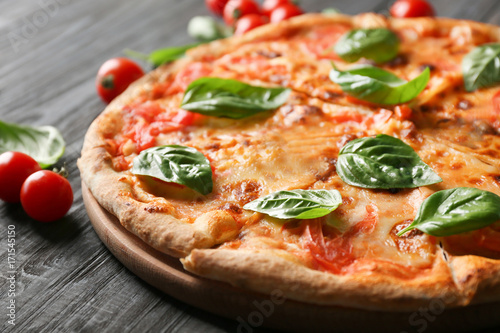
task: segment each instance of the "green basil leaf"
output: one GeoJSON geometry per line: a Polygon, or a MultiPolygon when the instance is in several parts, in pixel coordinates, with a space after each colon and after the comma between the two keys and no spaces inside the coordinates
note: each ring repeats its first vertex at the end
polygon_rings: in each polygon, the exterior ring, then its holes
{"type": "Polygon", "coordinates": [[[248,203],[243,208],[249,210],[260,212],[276,218],[285,219],[311,219],[324,216],[335,210],[342,202],[342,198],[340,192],[336,190],[302,190],[283,191],[276,192],[248,203]]]}
{"type": "Polygon", "coordinates": [[[211,193],[213,188],[212,172],[209,161],[202,153],[193,148],[179,145],[166,145],[143,150],[133,161],[133,166],[131,170],[133,174],[153,177],[166,182],[171,182],[184,185],[204,195],[211,193]]]}
{"type": "Polygon", "coordinates": [[[425,89],[430,77],[430,71],[428,67],[416,78],[408,82],[399,78],[393,74],[377,67],[369,66],[358,67],[347,71],[339,71],[334,67],[330,73],[330,79],[339,85],[344,92],[349,94],[356,98],[374,103],[383,104],[399,104],[407,102],[416,97],[425,89]]]}
{"type": "Polygon", "coordinates": [[[331,8],[326,8],[321,11],[322,14],[327,15],[334,15],[343,13],[338,9],[333,7],[329,7],[331,8]]]}
{"type": "Polygon", "coordinates": [[[494,193],[474,188],[461,187],[437,192],[428,197],[422,204],[413,223],[397,234],[400,236],[409,231],[416,228],[430,235],[440,237],[453,235],[474,230],[480,229],[500,220],[500,197],[494,193]]]}
{"type": "Polygon", "coordinates": [[[383,28],[377,28],[375,29],[355,29],[348,32],[341,37],[334,47],[334,51],[344,60],[348,62],[354,62],[362,58],[374,60],[377,63],[383,63],[393,59],[398,54],[400,41],[397,35],[389,29],[383,28]]]}
{"type": "Polygon", "coordinates": [[[189,45],[172,47],[160,49],[154,51],[150,53],[149,57],[149,61],[156,67],[157,67],[163,64],[169,63],[185,56],[185,52],[190,49],[200,45],[200,43],[187,44],[189,45]]]}
{"type": "Polygon", "coordinates": [[[476,47],[463,58],[462,63],[462,69],[465,89],[470,92],[480,88],[491,86],[500,82],[500,44],[497,43],[493,44],[488,44],[476,47]]]}
{"type": "Polygon", "coordinates": [[[155,67],[174,61],[185,56],[185,52],[190,49],[196,47],[202,43],[195,43],[182,46],[178,46],[166,48],[159,49],[154,51],[149,54],[144,54],[133,50],[127,49],[123,52],[128,56],[142,60],[147,61],[155,67]]]}
{"type": "Polygon", "coordinates": [[[201,42],[207,42],[228,37],[232,35],[232,29],[220,23],[213,18],[209,16],[195,16],[189,21],[187,29],[189,36],[201,42]]]}
{"type": "Polygon", "coordinates": [[[213,18],[205,16],[198,16],[192,18],[188,25],[188,32],[190,36],[199,41],[198,43],[194,43],[181,46],[177,46],[159,49],[147,54],[128,49],[124,50],[125,54],[131,57],[146,61],[150,63],[155,67],[158,67],[164,64],[172,62],[185,56],[186,51],[207,42],[228,37],[232,35],[232,29],[219,23],[213,18]]]}
{"type": "Polygon", "coordinates": [[[337,172],[343,181],[350,185],[365,188],[389,189],[396,188],[414,188],[433,184],[443,181],[428,165],[423,162],[415,151],[408,145],[399,139],[386,135],[382,134],[375,137],[366,137],[350,141],[342,148],[339,154],[336,166],[337,172]]]}
{"type": "Polygon", "coordinates": [[[17,151],[22,152],[30,156],[38,162],[42,168],[46,168],[56,163],[63,154],[65,150],[65,142],[60,133],[56,128],[50,126],[34,127],[1,122],[0,120],[0,154],[9,151],[17,151]]]}
{"type": "Polygon", "coordinates": [[[225,117],[237,119],[248,117],[260,112],[276,109],[285,103],[291,91],[286,88],[269,88],[252,86],[236,80],[207,77],[193,81],[188,87],[185,93],[181,106],[183,109],[207,115],[219,117],[225,117]]]}

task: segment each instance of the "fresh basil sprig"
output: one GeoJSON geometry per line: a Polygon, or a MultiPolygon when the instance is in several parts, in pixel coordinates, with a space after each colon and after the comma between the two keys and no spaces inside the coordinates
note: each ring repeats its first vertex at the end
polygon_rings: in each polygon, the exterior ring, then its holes
{"type": "Polygon", "coordinates": [[[493,44],[488,44],[479,46],[475,48],[464,57],[462,61],[462,70],[465,88],[467,91],[471,92],[477,89],[494,85],[500,82],[500,43],[495,43],[493,44]]]}
{"type": "Polygon", "coordinates": [[[228,37],[232,35],[232,29],[220,23],[213,18],[209,16],[195,16],[189,21],[187,29],[189,36],[201,42],[207,42],[228,37]]]}
{"type": "Polygon", "coordinates": [[[133,174],[153,177],[166,182],[171,182],[184,185],[204,195],[211,193],[213,188],[212,173],[209,161],[202,153],[193,148],[179,145],[166,145],[143,150],[133,161],[133,166],[131,170],[133,174]]]}
{"type": "Polygon", "coordinates": [[[341,37],[334,48],[335,53],[347,62],[354,62],[362,58],[370,59],[378,63],[383,63],[393,59],[398,54],[400,41],[396,34],[390,30],[385,28],[378,28],[374,29],[355,29],[348,32],[341,37]]]}
{"type": "Polygon", "coordinates": [[[188,34],[199,42],[190,44],[159,49],[147,54],[128,49],[124,50],[125,54],[131,57],[146,61],[150,63],[155,67],[158,67],[164,64],[172,62],[185,56],[186,51],[207,42],[228,37],[232,35],[232,30],[229,28],[219,23],[213,18],[206,16],[196,16],[191,19],[188,25],[188,34]]]}
{"type": "Polygon", "coordinates": [[[416,78],[408,82],[399,78],[393,74],[377,67],[371,66],[363,66],[345,71],[340,71],[334,66],[330,73],[330,79],[339,85],[344,92],[356,98],[374,103],[383,104],[399,104],[407,102],[418,96],[425,89],[430,77],[430,71],[428,67],[416,78]]]}
{"type": "Polygon", "coordinates": [[[38,162],[42,168],[46,168],[56,163],[63,154],[65,150],[65,142],[60,133],[56,128],[49,126],[36,127],[7,123],[0,121],[0,154],[9,151],[17,151],[22,152],[30,156],[38,162]]]}
{"type": "Polygon", "coordinates": [[[279,191],[253,201],[245,205],[243,208],[249,210],[260,212],[276,218],[285,219],[311,219],[324,216],[335,210],[342,202],[342,198],[340,192],[336,190],[299,190],[279,191]]]}
{"type": "Polygon", "coordinates": [[[269,88],[254,86],[236,80],[211,77],[206,77],[195,80],[191,83],[186,90],[181,105],[183,109],[211,116],[232,118],[237,119],[248,117],[260,112],[276,109],[285,103],[291,91],[286,88],[269,88]]]}
{"type": "Polygon", "coordinates": [[[146,61],[150,63],[155,67],[158,67],[164,64],[169,63],[178,59],[184,57],[186,51],[201,44],[201,43],[188,44],[188,45],[165,48],[159,49],[154,51],[149,54],[145,54],[132,50],[127,49],[123,51],[128,56],[146,61]]]}
{"type": "Polygon", "coordinates": [[[332,7],[328,7],[330,8],[326,8],[321,11],[321,14],[328,15],[334,15],[341,14],[341,11],[339,9],[332,7]]]}
{"type": "Polygon", "coordinates": [[[374,137],[367,137],[353,140],[348,143],[340,150],[336,166],[337,172],[343,181],[350,185],[365,188],[387,189],[398,188],[414,188],[433,184],[443,181],[428,165],[423,162],[415,151],[401,140],[387,135],[381,134],[374,137]]]}
{"type": "Polygon", "coordinates": [[[168,48],[160,49],[154,51],[149,54],[149,61],[156,67],[160,66],[160,65],[172,62],[185,56],[186,51],[201,44],[199,43],[188,44],[188,45],[172,47],[168,48]]]}
{"type": "Polygon", "coordinates": [[[500,197],[494,193],[474,188],[461,187],[437,192],[428,197],[422,204],[413,223],[398,233],[398,237],[413,229],[418,229],[430,235],[440,237],[453,235],[470,231],[482,228],[500,220],[500,197]]]}

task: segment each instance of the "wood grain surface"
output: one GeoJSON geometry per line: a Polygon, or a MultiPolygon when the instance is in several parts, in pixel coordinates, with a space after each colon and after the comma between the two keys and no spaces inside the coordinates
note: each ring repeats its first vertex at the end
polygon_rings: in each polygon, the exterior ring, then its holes
{"type": "MultiPolygon", "coordinates": [[[[106,107],[95,94],[94,81],[97,69],[106,59],[122,55],[125,48],[146,52],[162,47],[186,44],[191,41],[186,32],[187,23],[193,15],[208,15],[202,0],[0,0],[0,120],[32,125],[53,125],[60,130],[67,143],[66,152],[57,166],[66,165],[75,196],[74,204],[66,217],[54,223],[46,224],[37,223],[25,215],[20,205],[0,203],[0,332],[233,332],[244,331],[239,321],[219,317],[181,302],[144,282],[121,264],[108,250],[94,232],[83,204],[79,173],[76,164],[86,130],[92,121],[106,107]],[[15,296],[9,296],[10,278],[8,263],[7,229],[15,227],[15,296]],[[15,326],[10,326],[7,307],[11,299],[15,300],[15,326]]],[[[431,2],[440,16],[469,19],[500,24],[500,0],[435,0],[431,2]]],[[[301,0],[306,11],[318,11],[327,7],[336,7],[348,15],[366,11],[384,12],[392,1],[382,0],[301,0]]],[[[250,326],[252,332],[265,332],[263,328],[250,326]]]]}

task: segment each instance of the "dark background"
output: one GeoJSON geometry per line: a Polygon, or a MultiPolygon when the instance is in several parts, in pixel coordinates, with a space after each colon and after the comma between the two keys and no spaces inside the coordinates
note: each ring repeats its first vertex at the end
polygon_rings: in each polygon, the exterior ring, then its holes
{"type": "MultiPolygon", "coordinates": [[[[128,48],[147,53],[158,48],[191,43],[186,31],[188,20],[195,15],[209,15],[202,0],[0,0],[0,120],[30,125],[52,125],[60,130],[67,143],[66,152],[57,166],[66,165],[75,196],[74,204],[65,218],[52,224],[37,223],[26,216],[20,205],[0,203],[0,331],[25,332],[215,332],[236,331],[238,324],[232,320],[220,318],[192,307],[163,294],[136,277],[116,260],[98,238],[90,225],[82,200],[79,174],[76,164],[86,130],[92,121],[106,107],[95,94],[94,81],[97,70],[102,63],[109,58],[123,55],[122,50],[128,48]],[[10,224],[16,227],[16,326],[7,325],[7,307],[7,228],[10,224]]],[[[476,20],[500,25],[500,0],[436,0],[432,2],[439,16],[476,20]]],[[[319,11],[327,7],[335,7],[344,13],[353,14],[369,11],[385,12],[393,1],[371,0],[303,0],[301,4],[306,11],[319,11]]]]}

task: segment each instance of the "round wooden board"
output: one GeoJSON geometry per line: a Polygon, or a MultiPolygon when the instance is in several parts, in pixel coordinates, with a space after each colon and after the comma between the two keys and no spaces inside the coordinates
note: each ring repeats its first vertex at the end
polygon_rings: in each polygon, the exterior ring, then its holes
{"type": "Polygon", "coordinates": [[[282,299],[278,293],[274,295],[265,295],[234,287],[228,284],[202,278],[194,275],[184,270],[179,260],[155,250],[122,227],[117,219],[100,206],[86,186],[82,183],[83,198],[91,222],[98,236],[118,260],[122,262],[126,267],[146,282],[164,292],[184,302],[212,313],[239,321],[237,332],[251,332],[257,327],[262,326],[296,332],[402,332],[466,332],[500,326],[500,318],[498,314],[500,304],[484,304],[443,311],[442,304],[437,300],[429,300],[429,306],[412,313],[402,312],[379,312],[333,306],[320,306],[282,299]]]}

